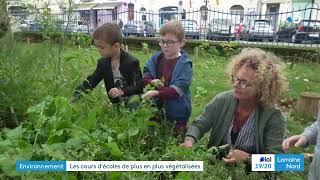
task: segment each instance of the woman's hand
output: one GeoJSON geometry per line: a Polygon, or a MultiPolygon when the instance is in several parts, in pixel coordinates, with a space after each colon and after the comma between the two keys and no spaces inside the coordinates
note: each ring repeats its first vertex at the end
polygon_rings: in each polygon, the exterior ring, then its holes
{"type": "Polygon", "coordinates": [[[296,147],[303,147],[307,145],[308,141],[308,139],[303,135],[295,135],[293,136],[292,136],[286,139],[282,142],[282,149],[286,152],[288,151],[289,147],[295,146],[296,147]]]}
{"type": "Polygon", "coordinates": [[[246,162],[246,160],[247,162],[250,156],[250,154],[244,151],[236,149],[231,149],[233,150],[230,150],[227,156],[225,157],[227,158],[222,158],[223,161],[228,164],[232,164],[236,162],[237,161],[241,160],[246,162]]]}
{"type": "Polygon", "coordinates": [[[191,148],[193,145],[194,141],[191,139],[185,139],[184,143],[180,144],[180,147],[184,147],[191,148]]]}

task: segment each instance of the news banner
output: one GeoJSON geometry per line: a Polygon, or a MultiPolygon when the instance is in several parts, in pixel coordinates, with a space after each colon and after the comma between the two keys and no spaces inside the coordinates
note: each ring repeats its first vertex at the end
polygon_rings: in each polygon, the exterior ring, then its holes
{"type": "MultiPolygon", "coordinates": [[[[16,171],[23,172],[32,171],[36,172],[43,171],[53,171],[57,172],[74,171],[203,171],[204,166],[202,161],[16,161],[16,171]]],[[[304,171],[304,155],[300,154],[253,154],[251,158],[251,171],[304,171]]]]}

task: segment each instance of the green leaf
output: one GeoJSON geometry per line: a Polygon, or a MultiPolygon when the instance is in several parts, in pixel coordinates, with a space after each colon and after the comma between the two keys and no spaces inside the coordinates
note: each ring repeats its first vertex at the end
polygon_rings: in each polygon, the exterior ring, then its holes
{"type": "Polygon", "coordinates": [[[117,135],[117,139],[122,140],[124,140],[126,138],[126,134],[125,133],[121,133],[117,135]]]}
{"type": "Polygon", "coordinates": [[[47,142],[46,140],[46,144],[52,144],[56,143],[63,142],[65,141],[65,137],[64,135],[63,137],[64,133],[63,134],[64,130],[60,130],[58,131],[57,131],[52,134],[50,134],[50,137],[49,135],[47,142]]]}
{"type": "Polygon", "coordinates": [[[12,130],[7,131],[7,135],[6,133],[7,138],[13,140],[17,140],[23,137],[23,133],[26,132],[27,129],[21,127],[23,126],[21,124],[20,126],[12,130]]]}
{"type": "Polygon", "coordinates": [[[55,125],[56,130],[61,130],[69,128],[72,128],[73,126],[72,122],[70,121],[60,120],[56,125],[56,127],[55,125]]]}
{"type": "Polygon", "coordinates": [[[33,154],[33,149],[31,145],[27,147],[22,149],[17,148],[17,152],[16,159],[21,160],[30,160],[32,158],[33,154]]]}
{"type": "Polygon", "coordinates": [[[23,140],[17,140],[19,141],[15,141],[17,142],[17,146],[22,149],[30,148],[33,146],[27,142],[23,140]]]}
{"type": "Polygon", "coordinates": [[[110,136],[109,135],[107,139],[108,143],[109,143],[113,141],[113,138],[110,136]]]}
{"type": "Polygon", "coordinates": [[[96,139],[102,138],[101,137],[102,131],[99,129],[95,130],[95,131],[91,133],[91,136],[96,139]]]}
{"type": "Polygon", "coordinates": [[[72,55],[64,57],[64,61],[66,62],[70,62],[69,61],[78,59],[78,57],[74,55],[72,55]]]}
{"type": "Polygon", "coordinates": [[[137,135],[139,133],[139,129],[137,128],[130,128],[128,131],[129,138],[130,137],[137,135]]]}
{"type": "Polygon", "coordinates": [[[84,135],[87,134],[81,129],[77,128],[73,128],[72,130],[71,128],[70,136],[73,137],[79,138],[84,135]]]}
{"type": "Polygon", "coordinates": [[[68,99],[64,97],[58,97],[55,99],[55,103],[57,114],[57,116],[62,118],[62,120],[67,121],[71,121],[72,116],[73,112],[73,110],[70,104],[68,99]]]}
{"type": "Polygon", "coordinates": [[[64,143],[57,143],[53,144],[42,144],[43,149],[45,150],[48,155],[57,160],[66,160],[64,146],[65,148],[64,144],[65,145],[64,143]]]}
{"type": "Polygon", "coordinates": [[[119,159],[121,157],[121,153],[120,149],[119,149],[117,144],[114,142],[110,143],[107,144],[110,149],[111,153],[111,157],[114,159],[119,159]]]}
{"type": "Polygon", "coordinates": [[[7,139],[5,140],[0,141],[0,154],[2,153],[6,153],[4,152],[8,151],[8,149],[14,147],[15,145],[11,140],[7,139]]]}
{"type": "MultiPolygon", "coordinates": [[[[52,96],[47,96],[43,101],[36,105],[29,108],[28,107],[27,114],[29,115],[38,117],[41,116],[50,116],[54,115],[55,111],[55,107],[53,103],[54,99],[52,96]]],[[[38,119],[33,119],[36,120],[38,119]]]]}
{"type": "Polygon", "coordinates": [[[188,172],[179,172],[175,179],[178,180],[187,180],[192,179],[190,177],[190,173],[188,172]]]}
{"type": "Polygon", "coordinates": [[[128,104],[129,105],[134,104],[138,104],[139,103],[141,98],[140,97],[139,95],[134,95],[132,96],[128,99],[127,105],[128,104]]]}
{"type": "Polygon", "coordinates": [[[82,142],[82,140],[77,138],[72,138],[68,140],[65,144],[66,147],[69,148],[76,148],[74,147],[78,148],[81,148],[82,142]]]}
{"type": "Polygon", "coordinates": [[[16,170],[15,165],[16,167],[16,159],[14,159],[15,157],[11,155],[7,154],[0,154],[0,171],[4,173],[6,175],[10,177],[20,176],[19,175],[19,174],[16,170]]]}
{"type": "Polygon", "coordinates": [[[112,180],[116,180],[121,179],[122,173],[123,172],[112,172],[108,173],[109,178],[112,180]]]}
{"type": "Polygon", "coordinates": [[[80,125],[83,129],[89,130],[93,128],[96,124],[97,119],[96,121],[96,119],[97,113],[99,109],[100,108],[96,107],[94,108],[90,111],[88,115],[85,119],[81,120],[80,125]]]}

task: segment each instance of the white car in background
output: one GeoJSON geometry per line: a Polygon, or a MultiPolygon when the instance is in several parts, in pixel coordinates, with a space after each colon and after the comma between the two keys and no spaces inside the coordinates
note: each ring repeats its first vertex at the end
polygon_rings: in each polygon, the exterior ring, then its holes
{"type": "Polygon", "coordinates": [[[235,38],[235,25],[232,21],[231,19],[215,19],[211,21],[209,25],[209,31],[208,29],[207,39],[214,40],[234,40],[235,38]]]}
{"type": "Polygon", "coordinates": [[[185,35],[187,38],[198,39],[199,39],[200,35],[199,27],[198,26],[197,21],[189,19],[185,19],[181,20],[181,21],[183,28],[184,26],[185,31],[185,35]]]}
{"type": "Polygon", "coordinates": [[[62,27],[62,28],[68,32],[74,33],[79,32],[87,34],[91,33],[92,31],[88,25],[82,23],[70,21],[71,22],[65,22],[62,27]]]}
{"type": "Polygon", "coordinates": [[[275,34],[275,30],[270,20],[264,19],[257,19],[259,20],[255,20],[249,24],[249,28],[250,28],[248,32],[248,40],[266,40],[273,41],[274,39],[275,34]]]}
{"type": "Polygon", "coordinates": [[[20,30],[23,31],[28,31],[29,30],[31,26],[32,20],[22,19],[20,22],[20,30]]]}

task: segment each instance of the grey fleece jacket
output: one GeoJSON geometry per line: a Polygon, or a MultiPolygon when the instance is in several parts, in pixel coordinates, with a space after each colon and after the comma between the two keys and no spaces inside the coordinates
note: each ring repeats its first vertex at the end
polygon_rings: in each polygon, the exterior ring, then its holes
{"type": "Polygon", "coordinates": [[[320,102],[319,100],[318,110],[318,114],[316,122],[315,122],[310,126],[306,128],[302,134],[303,135],[307,137],[309,146],[310,145],[315,145],[314,156],[313,160],[309,168],[309,172],[308,179],[311,180],[320,180],[320,102]]]}

